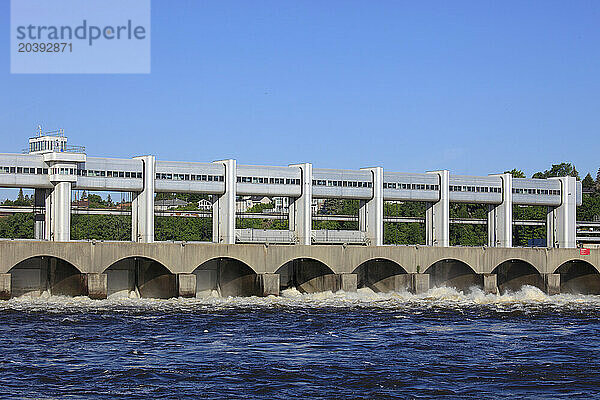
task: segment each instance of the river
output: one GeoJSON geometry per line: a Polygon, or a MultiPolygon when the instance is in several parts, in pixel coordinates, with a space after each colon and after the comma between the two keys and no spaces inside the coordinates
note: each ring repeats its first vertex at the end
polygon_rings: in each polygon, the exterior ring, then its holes
{"type": "Polygon", "coordinates": [[[524,287],[521,291],[500,296],[484,294],[476,288],[467,294],[448,288],[436,288],[417,296],[406,293],[378,294],[364,288],[355,293],[301,294],[291,288],[278,297],[259,298],[151,299],[98,299],[60,297],[18,298],[0,302],[1,341],[0,398],[45,399],[68,398],[112,399],[117,398],[144,399],[220,398],[311,399],[459,398],[463,399],[510,398],[591,398],[600,396],[600,296],[559,295],[547,296],[534,287],[524,287]]]}

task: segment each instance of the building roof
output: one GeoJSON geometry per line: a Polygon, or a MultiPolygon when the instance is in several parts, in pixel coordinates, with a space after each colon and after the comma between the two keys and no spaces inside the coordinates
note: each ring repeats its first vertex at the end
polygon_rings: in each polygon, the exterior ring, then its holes
{"type": "Polygon", "coordinates": [[[183,206],[188,204],[187,202],[180,199],[168,199],[164,200],[159,200],[155,201],[155,206],[168,207],[173,206],[177,207],[179,206],[183,206]]]}

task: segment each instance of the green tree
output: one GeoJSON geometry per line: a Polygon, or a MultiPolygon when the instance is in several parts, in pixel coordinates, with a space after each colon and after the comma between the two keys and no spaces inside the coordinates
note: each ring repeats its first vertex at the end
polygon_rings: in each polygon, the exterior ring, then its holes
{"type": "MultiPolygon", "coordinates": [[[[406,223],[384,222],[384,244],[391,244],[406,245],[425,244],[425,230],[422,223],[414,222],[406,223]]],[[[426,204],[423,202],[386,202],[384,205],[384,216],[389,217],[402,217],[425,218],[426,204]]]]}
{"type": "Polygon", "coordinates": [[[276,206],[275,205],[272,201],[268,203],[258,203],[249,208],[248,208],[246,212],[251,213],[262,213],[264,209],[265,210],[272,209],[276,206]]]}
{"type": "Polygon", "coordinates": [[[102,199],[100,195],[96,194],[89,194],[87,199],[89,208],[105,208],[107,207],[106,202],[102,199]]]}
{"type": "Polygon", "coordinates": [[[12,200],[6,199],[2,204],[2,205],[9,206],[22,206],[20,207],[28,206],[32,206],[33,204],[33,200],[27,196],[24,196],[23,191],[24,190],[20,189],[16,200],[12,200]]]}
{"type": "Polygon", "coordinates": [[[156,193],[155,196],[155,201],[164,200],[168,200],[179,199],[185,201],[189,203],[198,203],[201,199],[206,199],[210,200],[211,195],[201,194],[176,193],[175,193],[156,193]]]}
{"type": "Polygon", "coordinates": [[[594,190],[595,189],[596,183],[592,177],[590,173],[588,173],[585,177],[583,181],[582,180],[582,185],[584,189],[594,190]]]}
{"type": "Polygon", "coordinates": [[[330,215],[358,215],[359,205],[359,200],[330,199],[326,199],[324,203],[322,209],[320,213],[330,215]]]}
{"type": "Polygon", "coordinates": [[[546,170],[543,172],[538,172],[532,175],[533,178],[543,179],[551,177],[557,177],[572,176],[577,178],[577,180],[580,180],[579,174],[574,165],[564,162],[559,164],[553,164],[550,170],[546,170]]]}
{"type": "Polygon", "coordinates": [[[355,216],[357,220],[349,221],[313,221],[312,225],[312,229],[317,230],[323,229],[334,230],[358,230],[358,216],[359,204],[358,200],[332,199],[327,199],[324,203],[322,208],[319,212],[318,215],[338,215],[355,216]]]}
{"type": "Polygon", "coordinates": [[[526,177],[525,173],[521,170],[515,169],[513,169],[509,171],[504,171],[504,173],[510,173],[515,178],[526,178],[526,177]]]}
{"type": "Polygon", "coordinates": [[[18,213],[10,216],[0,218],[0,237],[4,238],[19,239],[34,239],[34,222],[32,213],[18,213]]]}
{"type": "Polygon", "coordinates": [[[180,241],[210,241],[212,238],[212,218],[172,217],[165,217],[157,216],[155,219],[155,240],[160,241],[168,241],[173,240],[180,241]]]}
{"type": "Polygon", "coordinates": [[[590,194],[584,193],[582,199],[582,205],[577,208],[577,220],[586,221],[594,221],[600,219],[600,193],[596,192],[597,193],[590,194]]]}
{"type": "MultiPolygon", "coordinates": [[[[542,239],[546,238],[546,230],[545,226],[515,225],[513,228],[513,244],[516,246],[529,246],[529,239],[542,239]]],[[[513,205],[513,220],[527,220],[546,221],[547,207],[543,206],[533,206],[513,205]]]]}

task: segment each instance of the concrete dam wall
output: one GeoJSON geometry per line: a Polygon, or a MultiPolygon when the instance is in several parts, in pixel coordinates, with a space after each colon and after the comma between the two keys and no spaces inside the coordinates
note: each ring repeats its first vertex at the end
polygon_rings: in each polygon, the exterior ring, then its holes
{"type": "Polygon", "coordinates": [[[65,242],[31,241],[0,241],[0,296],[4,299],[23,295],[36,296],[43,294],[74,296],[85,295],[99,299],[111,296],[158,298],[208,296],[255,296],[278,295],[280,290],[293,287],[304,293],[327,291],[354,291],[358,288],[370,288],[376,292],[407,291],[421,293],[435,286],[446,286],[465,291],[474,286],[493,294],[518,290],[524,285],[535,286],[550,294],[565,292],[600,295],[600,252],[594,249],[586,256],[576,249],[497,248],[473,247],[299,245],[255,245],[200,243],[65,242]]]}

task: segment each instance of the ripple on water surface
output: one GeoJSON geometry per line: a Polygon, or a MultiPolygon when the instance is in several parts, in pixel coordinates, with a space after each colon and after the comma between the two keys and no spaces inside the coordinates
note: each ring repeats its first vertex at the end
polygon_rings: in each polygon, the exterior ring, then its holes
{"type": "Polygon", "coordinates": [[[332,293],[302,294],[291,288],[278,297],[175,299],[121,299],[93,300],[83,297],[18,298],[0,302],[1,351],[0,397],[23,398],[176,398],[191,397],[218,398],[497,398],[589,398],[599,396],[600,364],[600,296],[566,295],[547,296],[534,287],[524,287],[521,291],[498,296],[486,294],[475,288],[466,293],[447,288],[434,288],[424,294],[394,293],[384,294],[361,288],[357,293],[332,293]]]}

